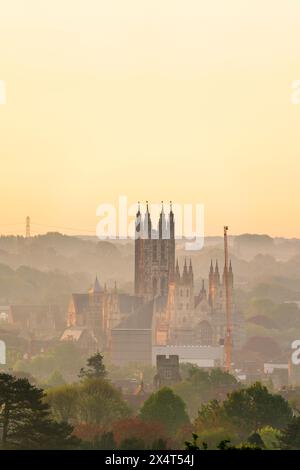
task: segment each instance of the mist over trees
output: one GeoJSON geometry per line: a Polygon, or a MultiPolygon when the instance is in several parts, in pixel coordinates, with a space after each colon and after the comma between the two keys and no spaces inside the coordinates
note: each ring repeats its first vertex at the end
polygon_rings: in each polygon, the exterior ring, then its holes
{"type": "MultiPolygon", "coordinates": [[[[134,251],[131,240],[119,242],[115,240],[101,241],[94,237],[82,237],[68,236],[57,233],[49,233],[26,239],[22,237],[8,236],[0,236],[0,298],[3,303],[23,303],[27,304],[56,303],[65,306],[71,292],[85,292],[97,272],[100,279],[105,279],[112,287],[116,279],[121,290],[132,291],[133,283],[134,251]]],[[[288,300],[297,300],[300,296],[299,280],[300,276],[300,239],[273,239],[264,235],[241,235],[236,237],[230,237],[230,251],[233,262],[236,288],[245,291],[247,295],[265,297],[277,302],[288,300]]],[[[207,279],[210,259],[223,259],[223,245],[221,237],[208,237],[202,250],[192,253],[195,280],[200,288],[201,278],[207,279]]],[[[177,252],[179,259],[185,256],[184,248],[179,241],[177,252]]]]}
{"type": "MultiPolygon", "coordinates": [[[[121,449],[183,449],[186,442],[202,449],[202,442],[210,449],[227,450],[234,447],[273,449],[300,449],[299,428],[300,393],[297,387],[275,394],[271,384],[266,387],[260,384],[244,385],[233,376],[219,369],[203,370],[190,364],[180,364],[182,381],[152,393],[133,406],[117,384],[123,380],[137,384],[142,374],[145,384],[152,384],[155,371],[151,366],[143,366],[137,362],[124,367],[115,366],[99,353],[89,358],[84,356],[75,344],[51,342],[46,350],[40,350],[27,356],[20,352],[27,349],[31,338],[24,338],[18,328],[0,319],[1,336],[9,346],[8,363],[4,372],[14,378],[7,378],[7,388],[0,384],[0,427],[5,437],[2,446],[18,448],[35,448],[38,438],[44,448],[121,449]],[[27,404],[19,414],[11,413],[12,421],[5,421],[5,408],[20,406],[24,400],[27,404]],[[25,434],[31,432],[33,422],[38,423],[30,438],[25,434]],[[197,436],[193,441],[192,432],[197,436]]],[[[117,282],[119,292],[133,292],[133,244],[129,242],[100,242],[94,238],[71,237],[53,233],[26,240],[21,237],[0,237],[0,304],[57,305],[64,323],[67,305],[72,292],[87,292],[96,274],[111,287],[117,282]]],[[[238,307],[245,317],[247,337],[241,356],[266,361],[283,358],[300,326],[299,306],[300,294],[300,240],[273,239],[267,236],[244,235],[230,238],[230,252],[234,268],[235,298],[238,307]]],[[[203,250],[192,254],[196,288],[200,287],[202,278],[207,282],[208,270],[211,258],[223,260],[223,240],[218,237],[209,237],[203,250]]],[[[177,252],[179,260],[186,254],[179,242],[177,252]]]]}

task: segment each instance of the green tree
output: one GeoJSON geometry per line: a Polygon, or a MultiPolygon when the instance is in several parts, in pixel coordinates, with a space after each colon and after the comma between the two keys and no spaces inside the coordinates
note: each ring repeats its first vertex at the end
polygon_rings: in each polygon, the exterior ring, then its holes
{"type": "Polygon", "coordinates": [[[189,419],[185,409],[186,407],[184,401],[169,388],[165,387],[152,394],[144,403],[140,411],[140,418],[145,421],[152,422],[158,422],[162,423],[168,433],[173,434],[176,432],[179,427],[189,423],[189,419]]]}
{"type": "Polygon", "coordinates": [[[77,417],[78,397],[79,393],[77,385],[66,384],[61,386],[51,388],[46,391],[46,400],[50,407],[53,416],[56,420],[68,422],[72,420],[76,421],[77,417]]]}
{"type": "Polygon", "coordinates": [[[77,411],[77,418],[79,422],[99,424],[106,425],[121,418],[126,417],[130,415],[130,410],[122,397],[122,393],[108,382],[101,378],[90,378],[81,383],[76,386],[78,390],[77,411]]]}
{"type": "MultiPolygon", "coordinates": [[[[261,447],[247,443],[245,444],[243,443],[238,446],[236,446],[230,445],[231,440],[227,439],[223,439],[225,440],[220,441],[216,447],[217,450],[262,450],[261,447]]],[[[209,448],[208,444],[206,442],[198,443],[199,437],[197,433],[192,433],[192,441],[185,441],[185,449],[190,451],[201,450],[208,450],[209,448]]]]}
{"type": "Polygon", "coordinates": [[[34,356],[30,359],[24,359],[17,361],[13,370],[18,371],[28,372],[41,382],[46,381],[49,376],[56,371],[60,372],[69,381],[74,380],[77,376],[79,368],[83,365],[82,355],[77,345],[71,342],[62,342],[52,349],[46,352],[34,356]]]}
{"type": "Polygon", "coordinates": [[[88,378],[82,382],[49,389],[47,391],[46,402],[50,405],[53,416],[58,420],[69,421],[76,423],[99,424],[107,425],[112,422],[130,415],[130,410],[122,397],[121,392],[104,379],[100,378],[88,378]]]}
{"type": "Polygon", "coordinates": [[[287,450],[299,450],[300,448],[300,418],[299,416],[297,417],[293,417],[292,419],[285,428],[281,431],[281,435],[279,439],[280,444],[282,449],[287,450]]]}
{"type": "Polygon", "coordinates": [[[218,428],[222,428],[231,434],[238,434],[240,438],[245,439],[252,433],[265,426],[270,426],[280,429],[286,426],[290,421],[292,417],[292,410],[288,403],[282,396],[275,394],[271,394],[267,389],[258,382],[250,387],[230,393],[224,402],[213,400],[206,404],[201,406],[195,423],[195,427],[198,433],[218,428]]]}
{"type": "Polygon", "coordinates": [[[45,388],[50,387],[57,387],[65,384],[65,381],[61,373],[57,370],[55,370],[49,377],[43,385],[45,388]]]}
{"type": "Polygon", "coordinates": [[[192,433],[192,441],[185,441],[185,449],[190,451],[199,450],[207,450],[208,448],[207,443],[202,441],[201,446],[198,442],[199,437],[197,433],[192,433]]]}
{"type": "Polygon", "coordinates": [[[83,379],[88,378],[104,378],[107,374],[107,372],[105,366],[103,362],[103,357],[98,351],[97,353],[90,357],[87,361],[87,368],[81,368],[79,374],[79,378],[83,379]]]}
{"type": "Polygon", "coordinates": [[[261,437],[263,441],[265,449],[270,450],[275,450],[280,448],[280,443],[281,431],[270,426],[266,426],[258,430],[258,432],[261,437]]]}
{"type": "Polygon", "coordinates": [[[59,448],[69,448],[78,445],[79,440],[71,435],[73,428],[65,422],[57,423],[51,419],[49,405],[43,402],[44,397],[44,393],[42,389],[37,388],[29,383],[27,379],[16,378],[8,374],[0,373],[0,426],[2,429],[2,447],[7,448],[24,448],[22,449],[48,448],[52,449],[59,448]]]}
{"type": "Polygon", "coordinates": [[[287,425],[292,417],[292,410],[289,404],[281,395],[275,394],[271,394],[266,387],[257,382],[248,388],[232,392],[224,402],[223,406],[226,416],[241,429],[248,434],[259,429],[267,425],[280,429],[287,425]]]}
{"type": "Polygon", "coordinates": [[[199,442],[204,442],[207,444],[208,448],[214,450],[218,448],[218,444],[222,441],[227,440],[236,445],[240,442],[240,440],[237,435],[221,427],[217,427],[213,429],[208,429],[203,431],[199,433],[198,438],[199,436],[199,442]]]}
{"type": "Polygon", "coordinates": [[[223,400],[226,398],[227,394],[241,387],[234,376],[218,368],[207,371],[196,366],[187,364],[184,370],[185,380],[176,384],[171,388],[186,402],[190,418],[196,418],[198,410],[201,405],[213,399],[223,400]]]}
{"type": "Polygon", "coordinates": [[[228,420],[224,410],[223,404],[217,400],[212,400],[206,404],[202,405],[198,412],[198,416],[195,421],[195,427],[199,435],[203,432],[212,431],[216,429],[221,428],[228,430],[234,428],[230,425],[230,421],[228,420]]]}

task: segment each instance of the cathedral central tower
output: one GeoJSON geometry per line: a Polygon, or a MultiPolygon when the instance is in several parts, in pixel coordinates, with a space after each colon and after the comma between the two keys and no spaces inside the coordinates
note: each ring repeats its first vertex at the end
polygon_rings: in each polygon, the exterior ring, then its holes
{"type": "Polygon", "coordinates": [[[167,295],[169,283],[174,280],[175,260],[175,232],[174,215],[172,209],[172,205],[170,202],[170,209],[168,217],[164,214],[163,204],[160,215],[157,230],[153,230],[149,207],[147,201],[146,212],[143,218],[139,206],[136,216],[135,257],[135,295],[143,297],[147,300],[151,299],[158,295],[167,295]]]}

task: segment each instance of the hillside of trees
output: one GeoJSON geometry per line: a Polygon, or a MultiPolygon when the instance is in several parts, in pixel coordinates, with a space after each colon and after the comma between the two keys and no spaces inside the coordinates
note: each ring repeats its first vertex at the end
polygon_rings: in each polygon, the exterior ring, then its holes
{"type": "Polygon", "coordinates": [[[34,377],[11,373],[0,372],[0,449],[102,449],[106,450],[175,449],[206,450],[214,449],[221,450],[243,449],[256,450],[300,449],[300,419],[298,405],[300,398],[299,390],[293,390],[290,397],[274,393],[258,382],[244,387],[229,373],[216,369],[210,372],[204,371],[195,366],[185,365],[184,381],[168,388],[163,387],[146,396],[137,409],[133,409],[126,401],[120,390],[111,383],[109,370],[105,367],[102,354],[98,353],[88,359],[86,365],[80,368],[76,379],[71,383],[53,383],[42,387],[36,383],[34,377]]]}

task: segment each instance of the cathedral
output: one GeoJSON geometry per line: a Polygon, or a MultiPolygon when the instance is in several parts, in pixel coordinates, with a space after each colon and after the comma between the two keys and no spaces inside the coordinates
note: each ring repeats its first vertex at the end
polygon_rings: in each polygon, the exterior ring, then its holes
{"type": "Polygon", "coordinates": [[[175,221],[171,203],[169,212],[166,216],[162,205],[157,227],[154,229],[147,203],[146,212],[143,217],[139,207],[136,216],[134,295],[119,293],[116,286],[109,292],[106,286],[102,287],[96,277],[93,287],[85,294],[72,294],[69,305],[67,322],[68,328],[62,338],[81,338],[83,330],[96,340],[97,349],[109,352],[113,361],[120,362],[126,355],[132,361],[144,356],[146,363],[150,356],[153,346],[224,346],[227,324],[226,319],[226,301],[225,276],[231,300],[231,337],[233,350],[240,350],[244,341],[244,327],[242,314],[237,311],[234,299],[234,281],[231,261],[228,268],[225,264],[221,277],[219,270],[218,261],[210,265],[207,289],[203,280],[199,291],[195,293],[195,287],[192,261],[185,259],[181,269],[175,255],[175,221]]]}

